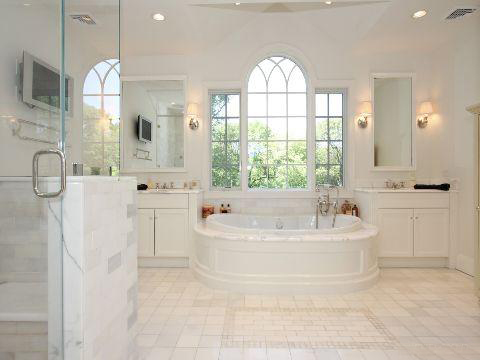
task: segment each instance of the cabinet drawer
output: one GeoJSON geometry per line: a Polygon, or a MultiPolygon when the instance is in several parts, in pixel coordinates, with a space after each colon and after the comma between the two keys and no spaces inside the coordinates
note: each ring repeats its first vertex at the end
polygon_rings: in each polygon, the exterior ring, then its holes
{"type": "Polygon", "coordinates": [[[377,208],[449,208],[449,193],[408,193],[400,192],[398,193],[379,193],[377,196],[377,208]]]}
{"type": "Polygon", "coordinates": [[[138,194],[138,208],[151,209],[188,209],[188,194],[138,194]]]}

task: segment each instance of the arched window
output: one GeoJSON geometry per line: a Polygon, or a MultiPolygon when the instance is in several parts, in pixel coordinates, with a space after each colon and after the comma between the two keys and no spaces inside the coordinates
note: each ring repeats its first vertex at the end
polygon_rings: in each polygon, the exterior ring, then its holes
{"type": "Polygon", "coordinates": [[[84,170],[85,174],[98,175],[108,175],[110,166],[112,169],[112,173],[117,175],[119,168],[119,142],[120,108],[120,62],[116,58],[102,61],[94,66],[89,72],[85,80],[83,90],[83,156],[84,170]]]}
{"type": "Polygon", "coordinates": [[[307,188],[307,86],[305,76],[299,65],[287,57],[279,56],[274,56],[265,59],[255,66],[249,77],[248,84],[248,174],[248,188],[270,188],[274,189],[297,188],[307,188]]]}

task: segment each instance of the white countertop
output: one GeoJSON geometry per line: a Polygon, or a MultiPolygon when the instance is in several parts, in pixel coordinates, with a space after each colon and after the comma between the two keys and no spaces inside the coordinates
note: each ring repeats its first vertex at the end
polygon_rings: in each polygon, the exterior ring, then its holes
{"type": "Polygon", "coordinates": [[[354,190],[359,192],[378,193],[446,193],[456,191],[454,190],[444,191],[440,190],[430,189],[425,189],[403,188],[398,189],[384,188],[357,188],[354,190]]]}
{"type": "Polygon", "coordinates": [[[186,189],[183,188],[179,189],[154,189],[142,190],[138,190],[138,194],[191,194],[189,193],[196,194],[200,193],[204,190],[200,189],[186,189]]]}

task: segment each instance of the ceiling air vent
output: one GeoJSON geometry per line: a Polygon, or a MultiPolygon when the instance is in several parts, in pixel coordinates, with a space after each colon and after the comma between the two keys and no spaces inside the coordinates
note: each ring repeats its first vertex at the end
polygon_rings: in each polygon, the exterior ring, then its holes
{"type": "Polygon", "coordinates": [[[69,16],[71,17],[73,21],[78,22],[82,24],[89,25],[95,25],[97,24],[95,20],[93,19],[91,15],[85,14],[73,14],[69,16]]]}
{"type": "Polygon", "coordinates": [[[459,18],[472,13],[476,11],[476,8],[468,7],[470,8],[458,8],[452,11],[446,18],[446,20],[451,20],[459,18]]]}

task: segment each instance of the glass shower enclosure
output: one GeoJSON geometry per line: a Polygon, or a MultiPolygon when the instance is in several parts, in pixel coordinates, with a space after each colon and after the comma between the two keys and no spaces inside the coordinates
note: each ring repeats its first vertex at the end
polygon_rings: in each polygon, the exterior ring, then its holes
{"type": "Polygon", "coordinates": [[[4,341],[0,342],[0,358],[68,359],[64,349],[69,337],[64,330],[63,297],[63,260],[69,253],[62,229],[64,219],[62,196],[69,191],[73,163],[83,163],[83,127],[84,121],[82,96],[85,77],[95,64],[105,59],[119,59],[119,0],[1,0],[0,5],[0,244],[0,327],[4,341]]]}

